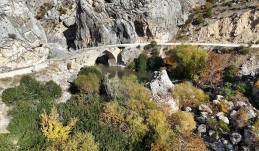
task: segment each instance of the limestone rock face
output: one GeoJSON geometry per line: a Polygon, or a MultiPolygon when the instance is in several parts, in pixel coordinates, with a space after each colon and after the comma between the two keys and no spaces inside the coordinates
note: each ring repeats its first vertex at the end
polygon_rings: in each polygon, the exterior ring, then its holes
{"type": "Polygon", "coordinates": [[[169,41],[177,32],[178,25],[184,24],[188,17],[188,10],[198,4],[203,1],[183,0],[116,0],[118,1],[111,0],[77,0],[78,11],[77,22],[77,33],[75,43],[77,48],[91,46],[124,43],[130,43],[147,41],[148,39],[153,38],[157,41],[169,41]]]}
{"type": "Polygon", "coordinates": [[[5,0],[1,0],[0,3],[0,63],[0,67],[5,67],[9,69],[14,69],[26,67],[35,64],[39,63],[43,61],[47,58],[49,51],[45,44],[47,43],[47,39],[44,31],[42,27],[38,21],[34,17],[33,13],[31,13],[23,1],[5,0]]]}
{"type": "Polygon", "coordinates": [[[247,10],[243,11],[239,11],[238,13],[234,13],[228,12],[219,14],[223,16],[218,16],[218,18],[209,20],[207,25],[205,26],[196,26],[190,25],[189,30],[189,34],[193,35],[190,41],[196,42],[197,41],[204,42],[202,41],[211,42],[225,42],[230,41],[236,43],[251,43],[249,42],[256,43],[259,39],[259,23],[258,25],[259,12],[255,10],[247,10]]]}

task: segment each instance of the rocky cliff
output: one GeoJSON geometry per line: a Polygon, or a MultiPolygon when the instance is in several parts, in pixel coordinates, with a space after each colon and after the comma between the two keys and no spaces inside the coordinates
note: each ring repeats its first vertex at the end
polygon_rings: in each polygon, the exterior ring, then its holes
{"type": "Polygon", "coordinates": [[[200,42],[207,42],[230,43],[259,43],[259,21],[258,0],[248,0],[250,1],[242,0],[236,1],[232,0],[228,0],[228,1],[220,3],[212,4],[208,4],[208,3],[204,6],[199,8],[192,11],[192,17],[189,18],[189,25],[188,23],[179,30],[178,37],[183,37],[186,39],[181,39],[181,41],[200,42]]]}
{"type": "Polygon", "coordinates": [[[195,6],[203,3],[203,1],[185,0],[117,0],[119,1],[111,0],[77,0],[77,30],[75,43],[77,48],[80,48],[90,46],[103,45],[121,43],[130,43],[148,41],[146,40],[153,39],[165,42],[170,40],[177,32],[178,25],[182,25],[188,17],[188,11],[195,6]]]}
{"type": "Polygon", "coordinates": [[[46,46],[47,39],[44,31],[42,27],[38,21],[34,17],[33,13],[30,12],[23,1],[9,0],[1,0],[0,3],[0,71],[3,70],[21,68],[44,61],[47,58],[49,50],[46,46]]]}

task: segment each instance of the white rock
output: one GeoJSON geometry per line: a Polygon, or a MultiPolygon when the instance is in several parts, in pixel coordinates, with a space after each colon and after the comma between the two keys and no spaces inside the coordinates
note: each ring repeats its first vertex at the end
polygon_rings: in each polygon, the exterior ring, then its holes
{"type": "Polygon", "coordinates": [[[192,108],[188,106],[188,107],[185,108],[185,111],[190,112],[192,111],[192,108]]]}
{"type": "Polygon", "coordinates": [[[198,132],[201,133],[206,133],[206,125],[205,124],[201,124],[198,128],[198,132]]]}
{"type": "Polygon", "coordinates": [[[237,144],[241,141],[242,137],[239,133],[232,133],[230,137],[230,139],[233,144],[237,144]]]}
{"type": "Polygon", "coordinates": [[[207,105],[203,104],[199,106],[199,110],[203,112],[207,112],[211,114],[212,113],[214,113],[212,111],[207,105]]]}
{"type": "Polygon", "coordinates": [[[219,104],[221,102],[218,100],[213,100],[213,102],[212,100],[213,104],[219,104]]]}
{"type": "Polygon", "coordinates": [[[229,124],[229,120],[226,116],[225,117],[223,112],[222,112],[217,113],[216,115],[219,119],[220,120],[227,124],[229,124]]]}
{"type": "Polygon", "coordinates": [[[69,27],[75,24],[76,22],[76,21],[75,17],[71,16],[73,17],[69,17],[65,19],[64,20],[63,22],[66,27],[69,27]]]}

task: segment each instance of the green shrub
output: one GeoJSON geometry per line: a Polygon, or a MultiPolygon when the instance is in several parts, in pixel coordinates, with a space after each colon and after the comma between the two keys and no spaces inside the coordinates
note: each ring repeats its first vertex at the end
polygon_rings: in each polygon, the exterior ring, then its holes
{"type": "Polygon", "coordinates": [[[23,90],[19,87],[15,87],[13,88],[9,88],[4,90],[2,94],[2,100],[5,104],[10,105],[11,105],[21,100],[22,98],[23,100],[23,90]]]}
{"type": "Polygon", "coordinates": [[[136,60],[134,59],[128,66],[129,69],[135,70],[136,68],[136,62],[135,64],[136,60]]]}
{"type": "Polygon", "coordinates": [[[0,134],[0,150],[3,151],[12,151],[16,150],[14,144],[13,146],[12,140],[10,134],[0,134]]]}
{"type": "Polygon", "coordinates": [[[62,90],[60,86],[55,83],[55,82],[51,80],[52,81],[48,81],[46,84],[46,89],[48,90],[49,94],[51,97],[52,98],[57,98],[61,97],[62,93],[62,90]]]}
{"type": "Polygon", "coordinates": [[[100,80],[96,74],[92,73],[88,73],[87,75],[80,75],[80,73],[75,81],[75,84],[82,92],[91,94],[94,93],[98,93],[100,88],[100,80]]]}
{"type": "Polygon", "coordinates": [[[18,102],[21,101],[25,101],[44,100],[50,100],[55,99],[61,96],[62,92],[61,87],[54,82],[52,81],[47,82],[46,84],[42,83],[39,82],[32,78],[28,76],[25,76],[21,78],[19,86],[13,88],[9,88],[3,91],[2,98],[3,102],[4,102],[8,105],[13,105],[18,102]]]}
{"type": "Polygon", "coordinates": [[[193,20],[195,15],[194,14],[190,14],[188,17],[188,18],[185,23],[185,25],[190,25],[188,24],[192,23],[193,20]]]}
{"type": "Polygon", "coordinates": [[[227,66],[224,70],[223,76],[224,74],[224,80],[227,81],[231,82],[235,81],[239,73],[239,68],[235,65],[232,64],[232,65],[227,66]]]}
{"type": "Polygon", "coordinates": [[[104,79],[104,75],[102,73],[101,69],[99,67],[95,66],[84,66],[86,67],[82,67],[79,72],[78,75],[86,75],[90,73],[92,73],[96,74],[99,79],[102,80],[104,79]]]}
{"type": "Polygon", "coordinates": [[[157,46],[157,42],[155,41],[151,41],[150,44],[144,46],[144,49],[147,50],[153,48],[155,48],[157,46]]]}
{"type": "Polygon", "coordinates": [[[58,110],[62,116],[64,120],[65,124],[69,122],[71,118],[76,117],[78,118],[78,121],[74,128],[75,133],[76,132],[91,132],[95,138],[96,142],[100,143],[99,144],[99,149],[102,150],[106,150],[117,151],[126,150],[128,144],[128,140],[126,136],[121,132],[106,125],[104,125],[100,124],[99,120],[99,116],[102,110],[102,106],[99,95],[88,96],[90,95],[80,95],[78,96],[74,96],[69,100],[68,100],[66,104],[60,104],[58,108],[58,110]]]}
{"type": "Polygon", "coordinates": [[[221,134],[219,135],[229,133],[230,131],[228,124],[224,123],[223,121],[219,121],[214,118],[208,118],[207,120],[207,124],[208,128],[216,131],[216,133],[221,134]]]}
{"type": "Polygon", "coordinates": [[[44,150],[46,145],[46,141],[39,128],[39,115],[45,110],[49,110],[54,104],[53,99],[60,97],[62,93],[61,88],[57,84],[52,81],[45,83],[41,83],[32,78],[28,76],[23,76],[20,81],[20,85],[13,88],[6,89],[3,93],[2,98],[3,102],[9,105],[12,105],[12,110],[8,112],[12,119],[7,128],[10,133],[10,137],[8,139],[13,141],[17,141],[17,146],[19,146],[19,150],[44,150]]]}
{"type": "Polygon", "coordinates": [[[224,85],[224,86],[221,90],[225,96],[226,99],[229,100],[233,98],[235,94],[235,91],[234,91],[231,83],[226,82],[224,85]]]}
{"type": "Polygon", "coordinates": [[[240,46],[234,49],[236,53],[244,55],[248,54],[250,52],[250,48],[248,47],[242,46],[240,46]]]}
{"type": "Polygon", "coordinates": [[[193,25],[199,25],[204,23],[205,22],[205,18],[204,20],[203,16],[199,15],[195,17],[192,22],[193,25]]]}
{"type": "Polygon", "coordinates": [[[212,12],[213,13],[211,8],[207,9],[206,9],[203,14],[203,17],[208,18],[210,18],[212,16],[212,12]]]}
{"type": "Polygon", "coordinates": [[[247,96],[250,96],[252,91],[250,86],[248,84],[241,82],[237,84],[236,83],[235,89],[239,92],[247,96]]]}

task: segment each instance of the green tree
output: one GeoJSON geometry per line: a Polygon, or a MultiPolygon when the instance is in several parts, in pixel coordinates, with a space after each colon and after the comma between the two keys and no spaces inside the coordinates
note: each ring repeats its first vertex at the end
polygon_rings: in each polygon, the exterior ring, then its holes
{"type": "Polygon", "coordinates": [[[151,56],[148,60],[148,70],[152,71],[156,71],[160,69],[161,66],[162,68],[163,63],[163,59],[161,57],[157,56],[151,56]]]}
{"type": "Polygon", "coordinates": [[[147,66],[148,60],[148,56],[145,54],[139,54],[141,55],[137,58],[136,63],[136,71],[139,72],[146,72],[147,70],[148,64],[147,66]]]}
{"type": "Polygon", "coordinates": [[[203,49],[196,46],[186,45],[180,45],[171,51],[171,55],[167,62],[169,65],[169,71],[175,76],[177,76],[183,78],[192,78],[196,75],[203,69],[208,58],[208,54],[206,50],[203,49]]]}

